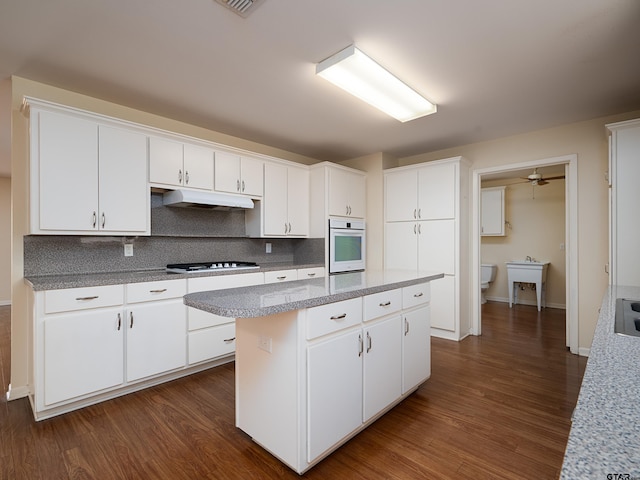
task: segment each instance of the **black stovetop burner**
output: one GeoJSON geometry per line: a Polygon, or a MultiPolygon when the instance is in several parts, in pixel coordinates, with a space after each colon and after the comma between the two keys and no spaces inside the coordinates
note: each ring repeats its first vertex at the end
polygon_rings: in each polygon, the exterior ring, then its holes
{"type": "Polygon", "coordinates": [[[165,267],[167,272],[176,273],[189,273],[224,270],[235,270],[256,269],[260,268],[256,263],[252,262],[228,261],[221,261],[219,262],[199,262],[180,264],[169,264],[165,267]]]}

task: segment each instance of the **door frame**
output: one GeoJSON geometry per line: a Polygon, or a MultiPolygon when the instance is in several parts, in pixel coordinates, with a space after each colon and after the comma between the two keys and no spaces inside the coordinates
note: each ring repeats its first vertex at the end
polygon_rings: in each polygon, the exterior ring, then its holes
{"type": "Polygon", "coordinates": [[[472,335],[481,335],[481,299],[480,290],[481,238],[480,231],[481,227],[480,214],[481,176],[486,175],[560,164],[565,164],[565,246],[566,280],[565,284],[566,294],[566,343],[572,353],[579,354],[578,335],[578,307],[579,303],[578,276],[578,209],[577,154],[570,154],[561,156],[519,163],[482,168],[472,170],[472,248],[471,257],[472,279],[472,331],[472,335]]]}

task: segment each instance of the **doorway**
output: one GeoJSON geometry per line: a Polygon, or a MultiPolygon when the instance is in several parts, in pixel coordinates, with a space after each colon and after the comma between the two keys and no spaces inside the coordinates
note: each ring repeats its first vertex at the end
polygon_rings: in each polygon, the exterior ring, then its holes
{"type": "Polygon", "coordinates": [[[577,154],[568,155],[527,162],[477,169],[472,171],[472,253],[471,257],[472,277],[472,292],[471,299],[472,325],[471,334],[480,335],[482,331],[480,287],[481,244],[480,225],[480,198],[482,177],[496,174],[514,172],[521,170],[532,170],[536,168],[554,165],[564,165],[565,177],[565,253],[566,282],[565,286],[566,310],[566,343],[572,353],[578,354],[578,287],[577,264],[578,253],[577,194],[577,154]]]}

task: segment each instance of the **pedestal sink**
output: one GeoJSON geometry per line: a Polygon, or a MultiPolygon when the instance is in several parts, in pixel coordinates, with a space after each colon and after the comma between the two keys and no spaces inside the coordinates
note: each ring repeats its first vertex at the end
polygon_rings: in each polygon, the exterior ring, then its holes
{"type": "Polygon", "coordinates": [[[546,306],[546,293],[545,295],[547,270],[550,262],[526,261],[514,261],[506,262],[507,268],[509,292],[509,305],[511,309],[513,303],[517,303],[517,288],[519,283],[531,283],[536,285],[537,307],[539,312],[542,306],[546,306]]]}

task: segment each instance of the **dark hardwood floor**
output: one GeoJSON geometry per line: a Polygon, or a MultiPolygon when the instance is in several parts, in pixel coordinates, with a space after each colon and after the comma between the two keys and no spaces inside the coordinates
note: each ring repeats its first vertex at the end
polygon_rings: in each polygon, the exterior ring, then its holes
{"type": "MultiPolygon", "coordinates": [[[[483,307],[483,335],[457,343],[438,339],[432,341],[432,377],[418,391],[303,476],[309,479],[554,479],[558,477],[586,359],[570,354],[564,346],[564,310],[547,309],[539,314],[534,307],[519,305],[510,310],[506,304],[490,303],[483,307]]],[[[38,423],[34,422],[27,399],[0,402],[0,479],[275,479],[299,477],[234,427],[234,366],[230,364],[38,423]]],[[[0,307],[0,376],[4,393],[9,381],[9,307],[0,307]]]]}

